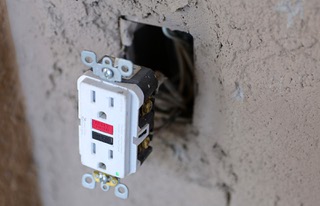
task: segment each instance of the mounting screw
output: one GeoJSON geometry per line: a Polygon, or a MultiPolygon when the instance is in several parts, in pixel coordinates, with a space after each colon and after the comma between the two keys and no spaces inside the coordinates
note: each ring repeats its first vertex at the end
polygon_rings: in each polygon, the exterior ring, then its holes
{"type": "Polygon", "coordinates": [[[112,78],[114,74],[113,75],[113,71],[107,68],[103,68],[102,73],[103,71],[104,76],[109,79],[110,78],[112,78]]]}

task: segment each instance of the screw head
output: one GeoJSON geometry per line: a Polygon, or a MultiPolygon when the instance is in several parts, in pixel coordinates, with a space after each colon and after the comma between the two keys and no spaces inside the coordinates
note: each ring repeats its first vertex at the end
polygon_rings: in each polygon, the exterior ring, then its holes
{"type": "Polygon", "coordinates": [[[114,74],[113,75],[113,71],[107,68],[103,68],[102,71],[105,77],[109,79],[110,78],[112,78],[114,74]]]}

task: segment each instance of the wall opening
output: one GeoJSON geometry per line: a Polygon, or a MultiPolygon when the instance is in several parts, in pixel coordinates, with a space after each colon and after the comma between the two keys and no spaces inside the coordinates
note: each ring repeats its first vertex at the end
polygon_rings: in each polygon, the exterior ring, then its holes
{"type": "Polygon", "coordinates": [[[172,30],[166,28],[129,21],[122,17],[120,20],[121,37],[123,46],[123,58],[130,60],[135,64],[143,66],[161,72],[166,78],[159,90],[155,106],[156,114],[156,125],[155,130],[160,129],[169,125],[174,122],[187,123],[191,123],[192,121],[195,92],[194,63],[193,38],[191,34],[182,31],[172,30]]]}

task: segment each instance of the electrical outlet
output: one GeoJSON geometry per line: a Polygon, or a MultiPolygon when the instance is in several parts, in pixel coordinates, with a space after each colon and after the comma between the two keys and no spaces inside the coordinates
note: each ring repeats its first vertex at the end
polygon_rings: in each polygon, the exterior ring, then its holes
{"type": "Polygon", "coordinates": [[[139,142],[143,141],[143,138],[138,138],[139,127],[138,126],[139,109],[143,103],[143,94],[139,88],[135,85],[130,85],[131,88],[125,87],[121,87],[121,85],[102,81],[93,75],[90,70],[78,80],[79,98],[79,117],[81,121],[80,126],[80,151],[82,164],[91,168],[116,177],[123,178],[128,175],[135,172],[137,168],[140,164],[137,160],[137,149],[139,142]]]}
{"type": "MultiPolygon", "coordinates": [[[[109,186],[114,186],[118,189],[123,188],[128,192],[126,186],[122,184],[118,184],[119,179],[136,172],[143,162],[151,152],[152,148],[149,144],[152,138],[154,111],[153,107],[154,101],[154,95],[158,86],[158,81],[153,71],[147,68],[134,65],[129,61],[105,56],[99,64],[93,52],[83,51],[82,58],[83,63],[92,68],[81,76],[77,81],[79,108],[79,117],[80,121],[79,130],[79,147],[82,164],[94,170],[93,176],[86,174],[83,178],[83,186],[93,189],[95,182],[100,182],[102,190],[107,191],[109,186]],[[85,179],[91,177],[92,185],[85,179]]],[[[116,190],[115,193],[119,198],[127,198],[127,194],[124,194],[116,190]]]]}

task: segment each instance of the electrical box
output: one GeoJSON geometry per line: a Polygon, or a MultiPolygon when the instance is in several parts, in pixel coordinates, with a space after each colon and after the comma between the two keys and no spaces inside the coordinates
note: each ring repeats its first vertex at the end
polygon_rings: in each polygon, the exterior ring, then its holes
{"type": "Polygon", "coordinates": [[[152,140],[154,124],[154,108],[155,96],[158,86],[158,80],[156,74],[153,70],[144,67],[133,65],[130,61],[123,59],[105,56],[98,62],[95,53],[87,51],[82,51],[81,56],[82,62],[91,69],[79,77],[77,84],[78,91],[79,117],[80,121],[79,130],[79,147],[82,164],[92,169],[92,174],[85,174],[82,179],[82,183],[84,187],[91,189],[95,188],[96,183],[100,183],[101,190],[108,191],[110,187],[115,187],[115,195],[124,199],[128,198],[128,189],[125,185],[120,183],[120,178],[124,178],[129,175],[136,172],[152,151],[150,144],[152,140]]]}

